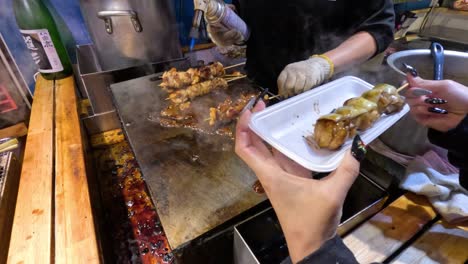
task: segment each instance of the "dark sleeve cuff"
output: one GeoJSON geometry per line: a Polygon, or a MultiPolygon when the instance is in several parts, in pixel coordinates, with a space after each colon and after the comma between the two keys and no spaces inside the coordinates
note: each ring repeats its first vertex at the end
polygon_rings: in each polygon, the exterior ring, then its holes
{"type": "Polygon", "coordinates": [[[449,154],[448,156],[451,163],[461,169],[468,169],[468,114],[457,127],[446,132],[442,132],[432,129],[428,129],[428,137],[431,143],[432,143],[448,150],[449,154]]]}
{"type": "Polygon", "coordinates": [[[374,55],[383,52],[390,44],[393,40],[394,36],[395,18],[394,7],[392,1],[388,0],[375,0],[370,3],[373,14],[364,21],[357,27],[356,32],[364,31],[369,33],[374,38],[376,45],[377,49],[374,55]]]}
{"type": "Polygon", "coordinates": [[[370,27],[359,30],[367,32],[373,37],[376,44],[376,51],[373,56],[374,56],[385,51],[389,45],[390,45],[394,38],[393,29],[384,26],[383,28],[378,28],[370,27]]]}
{"type": "Polygon", "coordinates": [[[314,263],[327,264],[334,264],[338,263],[343,264],[353,264],[358,263],[351,251],[349,250],[337,234],[335,237],[327,241],[316,251],[302,260],[297,263],[300,264],[310,264],[314,263]]]}
{"type": "Polygon", "coordinates": [[[450,150],[459,150],[457,149],[468,151],[466,147],[468,143],[468,114],[458,125],[458,126],[446,132],[442,132],[432,129],[428,129],[428,137],[431,143],[450,150]]]}

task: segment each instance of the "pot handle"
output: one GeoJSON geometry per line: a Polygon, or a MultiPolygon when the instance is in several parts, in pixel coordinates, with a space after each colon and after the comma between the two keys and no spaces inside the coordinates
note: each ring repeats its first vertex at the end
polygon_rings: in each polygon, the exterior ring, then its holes
{"type": "Polygon", "coordinates": [[[434,64],[434,80],[442,80],[443,78],[444,57],[444,49],[442,45],[439,43],[435,42],[431,44],[431,54],[433,58],[434,64]]]}
{"type": "Polygon", "coordinates": [[[142,27],[136,12],[131,10],[115,10],[111,11],[100,11],[97,13],[97,17],[104,20],[107,34],[112,34],[113,32],[112,20],[111,17],[114,16],[129,16],[132,23],[136,32],[140,32],[142,31],[142,27]]]}

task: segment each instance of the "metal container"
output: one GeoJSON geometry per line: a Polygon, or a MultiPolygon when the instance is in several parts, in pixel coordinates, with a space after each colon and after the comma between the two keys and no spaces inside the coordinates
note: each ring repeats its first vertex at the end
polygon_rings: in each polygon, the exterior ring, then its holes
{"type": "Polygon", "coordinates": [[[84,125],[89,134],[95,134],[115,129],[120,128],[120,122],[114,107],[109,89],[111,84],[128,80],[163,71],[173,67],[180,67],[184,68],[189,66],[187,59],[180,59],[147,64],[116,70],[102,71],[93,45],[82,45],[77,47],[77,70],[80,77],[78,85],[81,97],[89,99],[89,115],[83,118],[84,125]]]}
{"type": "Polygon", "coordinates": [[[99,1],[85,0],[80,0],[80,6],[96,49],[102,71],[126,68],[147,63],[164,61],[182,57],[182,54],[178,38],[177,27],[171,1],[167,0],[142,1],[124,0],[103,0],[99,1]]]}
{"type": "MultiPolygon", "coordinates": [[[[421,77],[427,79],[433,79],[433,60],[429,49],[417,49],[413,50],[408,50],[394,53],[387,58],[387,62],[392,68],[403,76],[407,75],[402,71],[403,67],[403,62],[407,63],[416,68],[421,77]]],[[[461,83],[468,86],[468,76],[467,72],[468,66],[468,52],[462,52],[446,50],[444,52],[445,61],[443,79],[450,79],[461,83]]]]}
{"type": "Polygon", "coordinates": [[[468,45],[468,29],[466,25],[466,21],[468,18],[468,13],[466,12],[454,10],[449,8],[440,7],[438,8],[431,8],[429,12],[426,15],[422,23],[420,30],[419,35],[427,39],[436,41],[464,46],[468,45]]]}

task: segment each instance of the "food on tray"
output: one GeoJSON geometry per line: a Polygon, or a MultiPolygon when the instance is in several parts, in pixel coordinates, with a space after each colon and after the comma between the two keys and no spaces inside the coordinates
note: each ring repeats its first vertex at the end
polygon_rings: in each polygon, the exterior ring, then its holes
{"type": "Polygon", "coordinates": [[[186,87],[192,85],[226,75],[225,74],[224,66],[218,62],[199,68],[191,68],[186,71],[179,71],[175,68],[170,69],[170,70],[163,73],[162,78],[163,82],[159,85],[162,87],[169,90],[177,89],[181,89],[186,87]]]}
{"type": "Polygon", "coordinates": [[[225,89],[229,86],[226,80],[222,78],[214,78],[214,79],[191,85],[184,89],[181,89],[169,94],[169,98],[172,102],[176,104],[180,104],[195,98],[209,93],[212,91],[219,89],[225,89]]]}
{"type": "Polygon", "coordinates": [[[246,46],[242,46],[233,45],[226,47],[219,47],[219,46],[216,48],[220,54],[221,54],[230,58],[245,58],[246,56],[246,46]]]}
{"type": "Polygon", "coordinates": [[[184,102],[186,103],[178,104],[171,104],[166,108],[162,110],[160,114],[162,118],[167,118],[175,120],[185,120],[193,118],[193,114],[190,110],[191,102],[184,102]]]}
{"type": "Polygon", "coordinates": [[[246,106],[250,99],[257,95],[253,93],[248,94],[242,94],[238,99],[234,101],[229,97],[224,101],[216,107],[211,107],[209,114],[209,126],[213,126],[216,124],[225,124],[233,121],[241,112],[245,106],[246,106]]]}
{"type": "Polygon", "coordinates": [[[404,105],[404,100],[397,92],[396,88],[387,84],[379,84],[362,94],[361,97],[352,98],[346,101],[343,106],[335,110],[331,113],[320,117],[315,125],[314,135],[306,137],[309,143],[314,144],[318,147],[333,150],[337,149],[343,145],[346,139],[355,135],[357,130],[365,130],[372,126],[375,121],[383,114],[392,114],[400,111],[404,105]]]}
{"type": "Polygon", "coordinates": [[[400,111],[404,105],[404,101],[401,96],[397,93],[397,89],[393,86],[386,84],[377,84],[374,88],[362,94],[361,98],[362,97],[374,102],[377,103],[379,113],[389,114],[400,111]]]}

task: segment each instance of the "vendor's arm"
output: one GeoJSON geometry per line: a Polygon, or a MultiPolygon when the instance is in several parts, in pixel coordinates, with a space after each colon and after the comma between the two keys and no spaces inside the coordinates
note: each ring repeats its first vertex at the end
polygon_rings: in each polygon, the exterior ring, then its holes
{"type": "Polygon", "coordinates": [[[325,53],[334,64],[335,72],[340,72],[345,70],[354,65],[364,62],[375,55],[384,51],[393,40],[393,34],[395,23],[394,7],[391,0],[368,1],[363,4],[363,8],[356,8],[353,12],[354,18],[358,24],[353,35],[336,48],[325,53]],[[363,19],[363,13],[372,14],[363,19]]]}
{"type": "Polygon", "coordinates": [[[345,41],[340,45],[336,48],[323,54],[330,59],[334,66],[334,73],[339,72],[347,69],[353,65],[359,64],[366,61],[370,58],[375,54],[377,50],[377,46],[372,35],[367,32],[363,31],[357,33],[345,41]]]}
{"type": "Polygon", "coordinates": [[[357,7],[353,10],[354,24],[349,26],[353,28],[354,33],[347,39],[337,47],[320,55],[315,55],[306,60],[287,65],[278,78],[278,84],[279,92],[282,96],[287,97],[303,92],[321,84],[332,77],[335,73],[348,69],[354,65],[364,62],[373,56],[384,51],[393,39],[394,19],[394,12],[393,5],[391,0],[377,0],[373,1],[362,1],[361,6],[357,7]]]}

